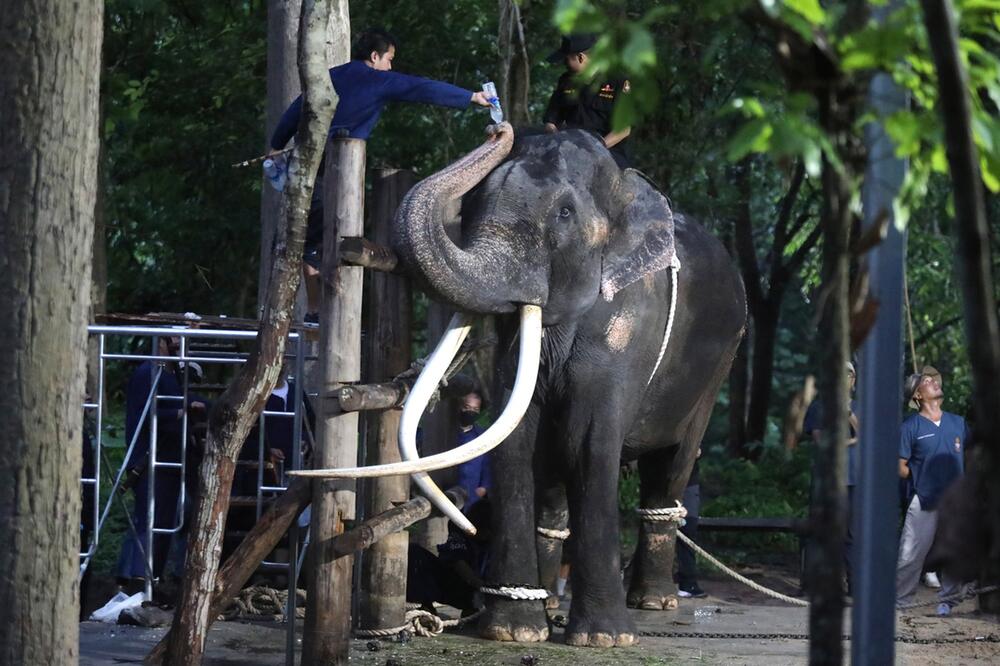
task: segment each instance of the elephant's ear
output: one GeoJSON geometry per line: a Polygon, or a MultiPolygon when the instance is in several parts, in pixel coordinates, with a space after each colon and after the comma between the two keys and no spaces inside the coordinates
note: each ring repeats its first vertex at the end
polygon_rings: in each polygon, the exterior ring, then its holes
{"type": "Polygon", "coordinates": [[[648,275],[672,266],[679,267],[675,248],[674,229],[674,217],[667,200],[641,172],[633,169],[625,169],[619,194],[624,202],[620,217],[612,223],[612,231],[604,254],[602,271],[601,294],[605,300],[611,301],[617,292],[648,275]]]}

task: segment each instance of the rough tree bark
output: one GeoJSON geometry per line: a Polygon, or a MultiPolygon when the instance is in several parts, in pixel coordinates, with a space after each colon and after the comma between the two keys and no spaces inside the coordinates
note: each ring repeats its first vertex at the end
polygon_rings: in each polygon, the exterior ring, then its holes
{"type": "MultiPolygon", "coordinates": [[[[301,4],[301,0],[267,0],[267,85],[265,150],[270,148],[270,138],[283,112],[300,91],[300,86],[295,56],[296,52],[301,4]]],[[[261,199],[259,276],[257,298],[258,308],[263,307],[271,274],[279,220],[285,219],[282,208],[284,199],[278,191],[266,184],[261,188],[261,199]]]]}
{"type": "Polygon", "coordinates": [[[296,138],[296,150],[291,154],[286,225],[279,232],[274,254],[274,265],[255,346],[246,363],[215,405],[209,419],[205,458],[199,471],[199,493],[190,531],[183,585],[164,661],[170,664],[199,664],[202,660],[211,604],[211,591],[215,583],[236,456],[278,379],[299,278],[306,217],[329,126],[336,106],[336,96],[327,73],[325,42],[330,12],[336,11],[347,33],[347,0],[305,0],[300,19],[299,68],[304,97],[302,118],[296,138]]]}
{"type": "Polygon", "coordinates": [[[82,407],[85,379],[86,339],[97,170],[99,81],[103,2],[70,3],[41,0],[33,3],[6,3],[0,21],[0,231],[0,381],[6,390],[6,404],[0,412],[0,583],[0,664],[73,664],[78,661],[78,568],[82,407]]]}
{"type": "Polygon", "coordinates": [[[528,8],[529,0],[499,0],[499,65],[497,81],[497,89],[507,120],[516,126],[529,124],[530,120],[528,106],[530,87],[530,64],[527,51],[522,14],[528,8]]]}
{"type": "MultiPolygon", "coordinates": [[[[956,216],[955,232],[957,240],[956,269],[963,290],[963,315],[974,388],[973,395],[978,443],[971,478],[971,494],[985,504],[981,514],[988,517],[983,570],[979,578],[985,585],[1000,580],[1000,485],[995,482],[1000,469],[1000,450],[997,435],[1000,430],[1000,333],[990,257],[990,238],[977,151],[972,133],[968,78],[961,59],[955,11],[950,0],[921,0],[929,40],[938,76],[940,108],[944,121],[946,149],[951,174],[956,216]]],[[[1000,593],[980,596],[980,609],[1000,613],[1000,593]]]]}

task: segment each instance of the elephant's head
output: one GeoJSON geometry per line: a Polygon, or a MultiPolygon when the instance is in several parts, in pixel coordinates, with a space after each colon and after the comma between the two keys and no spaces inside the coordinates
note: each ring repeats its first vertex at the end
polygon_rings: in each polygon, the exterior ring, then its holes
{"type": "Polygon", "coordinates": [[[600,296],[610,301],[617,291],[651,273],[665,268],[674,258],[672,214],[665,198],[638,171],[620,169],[597,136],[581,130],[524,137],[513,144],[509,126],[501,125],[482,148],[415,186],[397,213],[394,246],[404,263],[442,299],[463,310],[480,313],[508,313],[523,303],[543,307],[546,324],[554,324],[589,309],[600,296]],[[451,242],[443,227],[443,216],[453,201],[462,196],[462,246],[451,242]]]}
{"type": "Polygon", "coordinates": [[[673,217],[665,198],[636,170],[621,171],[597,136],[581,131],[527,137],[514,144],[513,130],[508,123],[493,127],[486,143],[454,164],[418,183],[406,196],[396,216],[393,246],[410,272],[446,302],[471,313],[503,313],[521,309],[520,347],[517,376],[505,409],[485,434],[459,448],[420,459],[414,437],[423,411],[471,326],[463,314],[456,315],[407,398],[400,424],[399,444],[403,462],[360,468],[299,472],[308,476],[371,477],[410,473],[430,499],[456,523],[472,533],[474,528],[425,472],[461,464],[494,448],[514,430],[530,403],[538,370],[542,323],[555,324],[588,310],[600,298],[610,301],[618,290],[674,262],[673,217]],[[462,245],[450,241],[443,220],[459,198],[462,202],[462,245]]]}

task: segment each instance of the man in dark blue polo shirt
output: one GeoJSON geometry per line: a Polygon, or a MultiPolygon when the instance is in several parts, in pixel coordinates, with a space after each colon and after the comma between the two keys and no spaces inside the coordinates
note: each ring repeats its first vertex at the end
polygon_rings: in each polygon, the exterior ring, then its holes
{"type": "MultiPolygon", "coordinates": [[[[911,600],[917,587],[925,558],[933,543],[937,525],[937,505],[945,490],[962,476],[964,470],[963,457],[968,434],[966,423],[962,417],[941,410],[944,395],[937,375],[926,372],[909,376],[904,383],[904,397],[917,412],[904,420],[901,427],[899,470],[900,478],[912,478],[914,494],[907,511],[900,543],[897,570],[897,604],[904,604],[911,600]]],[[[938,593],[942,600],[937,611],[939,615],[948,615],[952,606],[958,602],[944,600],[960,591],[960,584],[941,572],[942,585],[938,593]]]]}
{"type": "MultiPolygon", "coordinates": [[[[472,103],[489,108],[489,102],[482,92],[475,92],[446,83],[391,71],[396,52],[396,39],[387,32],[373,29],[362,33],[354,47],[351,61],[328,70],[339,100],[330,128],[330,135],[367,140],[374,128],[385,105],[393,101],[416,102],[460,109],[466,108],[472,103]]],[[[320,297],[319,270],[321,263],[323,224],[322,187],[318,185],[314,191],[308,218],[303,267],[307,296],[307,322],[316,323],[320,297]]],[[[302,99],[300,94],[283,114],[271,138],[272,153],[282,150],[296,133],[301,115],[302,99]]],[[[315,182],[322,184],[323,166],[322,162],[315,182]]]]}

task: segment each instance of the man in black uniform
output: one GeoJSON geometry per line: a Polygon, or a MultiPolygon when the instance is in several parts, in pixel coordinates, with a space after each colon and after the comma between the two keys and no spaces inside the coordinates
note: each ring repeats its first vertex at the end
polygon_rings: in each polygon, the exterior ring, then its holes
{"type": "Polygon", "coordinates": [[[627,79],[611,79],[598,85],[582,80],[579,75],[587,66],[589,59],[588,52],[597,41],[597,36],[592,34],[575,34],[564,36],[560,48],[549,56],[549,62],[564,61],[567,70],[560,78],[547,106],[544,117],[546,131],[555,132],[564,129],[584,129],[594,131],[600,135],[617,163],[623,168],[632,165],[628,148],[629,126],[617,132],[612,131],[612,114],[618,94],[629,94],[630,85],[627,79]]]}

